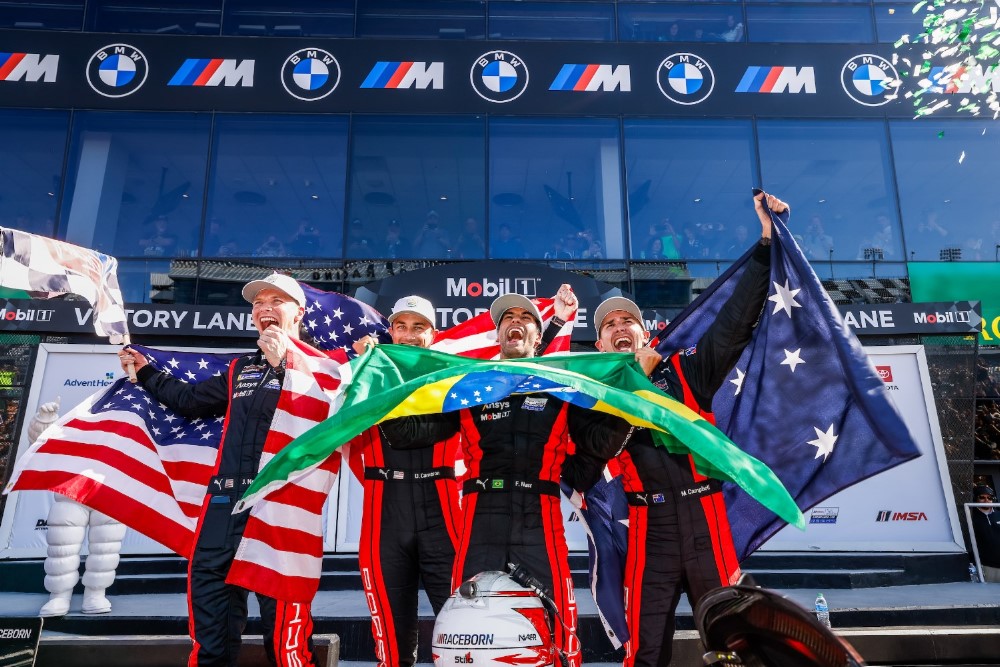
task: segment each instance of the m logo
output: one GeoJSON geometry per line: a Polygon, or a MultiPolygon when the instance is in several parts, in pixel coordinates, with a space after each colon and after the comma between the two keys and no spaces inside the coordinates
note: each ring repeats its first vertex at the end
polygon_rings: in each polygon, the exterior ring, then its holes
{"type": "Polygon", "coordinates": [[[136,92],[145,82],[148,75],[148,63],[142,52],[130,45],[118,43],[102,47],[91,56],[87,66],[87,80],[91,88],[100,95],[111,98],[121,98],[136,92]]]}
{"type": "Polygon", "coordinates": [[[282,67],[282,86],[291,96],[304,101],[314,101],[324,98],[333,92],[339,83],[341,72],[338,61],[330,52],[316,48],[308,48],[297,51],[287,58],[282,67]]]}
{"type": "Polygon", "coordinates": [[[586,92],[619,90],[625,92],[631,92],[630,73],[630,65],[615,66],[602,64],[565,64],[552,82],[549,90],[586,92]]]}
{"type": "Polygon", "coordinates": [[[55,54],[44,55],[33,53],[6,53],[0,52],[0,81],[55,82],[57,74],[59,56],[55,54]]]}
{"type": "Polygon", "coordinates": [[[187,58],[168,83],[168,86],[188,86],[203,87],[208,86],[215,87],[221,85],[227,87],[254,87],[254,60],[212,59],[187,58]]]}
{"type": "Polygon", "coordinates": [[[865,106],[880,106],[897,99],[900,80],[898,72],[890,62],[880,56],[872,54],[862,54],[852,58],[845,63],[841,73],[841,83],[846,93],[856,102],[865,106]]]}
{"type": "Polygon", "coordinates": [[[786,66],[749,66],[745,72],[735,92],[740,93],[799,93],[816,94],[814,67],[809,67],[798,68],[786,66]]]}
{"type": "Polygon", "coordinates": [[[438,89],[443,89],[444,62],[400,62],[378,61],[359,87],[363,89],[391,89],[412,88],[425,89],[429,88],[438,89]]]}
{"type": "Polygon", "coordinates": [[[714,72],[705,60],[692,53],[676,53],[666,58],[660,63],[657,73],[657,83],[662,94],[673,102],[683,105],[695,105],[708,98],[714,89],[715,81],[714,72]]]}
{"type": "Polygon", "coordinates": [[[496,103],[507,103],[519,97],[527,88],[529,77],[527,67],[518,56],[508,51],[497,50],[485,53],[477,58],[470,72],[471,83],[476,93],[485,100],[496,103]]]}

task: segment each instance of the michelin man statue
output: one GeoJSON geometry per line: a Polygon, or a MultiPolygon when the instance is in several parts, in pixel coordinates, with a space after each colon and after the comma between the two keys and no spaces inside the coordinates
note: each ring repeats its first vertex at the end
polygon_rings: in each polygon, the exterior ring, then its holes
{"type": "MultiPolygon", "coordinates": [[[[73,590],[79,579],[80,554],[85,535],[88,539],[89,553],[85,561],[85,572],[82,579],[85,588],[82,609],[83,614],[101,614],[111,612],[111,604],[104,592],[113,583],[119,561],[119,553],[126,530],[125,526],[106,515],[56,493],[55,500],[47,516],[47,555],[44,565],[45,574],[44,587],[50,594],[50,599],[39,611],[41,617],[63,616],[69,611],[73,590]]],[[[58,419],[59,399],[41,405],[28,426],[29,442],[35,442],[45,429],[58,419]]]]}

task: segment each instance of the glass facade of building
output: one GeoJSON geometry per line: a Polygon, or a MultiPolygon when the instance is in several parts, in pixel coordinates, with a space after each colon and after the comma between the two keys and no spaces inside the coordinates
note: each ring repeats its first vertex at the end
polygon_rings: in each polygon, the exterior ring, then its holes
{"type": "MultiPolygon", "coordinates": [[[[548,262],[563,269],[618,271],[627,290],[663,262],[661,276],[714,277],[749,246],[758,233],[748,190],[758,184],[793,203],[792,231],[821,278],[905,277],[907,261],[997,261],[1000,242],[1000,191],[990,185],[997,138],[990,116],[917,120],[859,113],[855,118],[720,112],[664,116],[657,113],[575,113],[572,103],[544,116],[450,104],[446,113],[414,113],[402,103],[394,114],[357,109],[326,113],[294,113],[90,108],[82,102],[65,109],[10,107],[0,98],[0,224],[64,239],[118,256],[127,301],[157,299],[156,279],[181,261],[197,274],[209,262],[314,268],[327,284],[330,276],[358,285],[391,262],[514,259],[548,262]]],[[[922,31],[910,4],[885,2],[508,2],[497,0],[371,1],[157,0],[0,1],[0,37],[39,31],[106,33],[103,43],[138,35],[356,38],[428,44],[428,40],[503,40],[566,42],[648,42],[720,43],[716,48],[751,48],[754,43],[779,43],[776,53],[802,43],[855,44],[859,53],[922,31]]],[[[204,289],[174,295],[196,303],[211,302],[204,289]]]]}

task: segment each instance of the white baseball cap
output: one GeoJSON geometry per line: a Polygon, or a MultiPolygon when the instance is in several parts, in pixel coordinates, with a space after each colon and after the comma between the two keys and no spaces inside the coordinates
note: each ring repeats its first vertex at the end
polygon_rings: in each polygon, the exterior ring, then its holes
{"type": "Polygon", "coordinates": [[[298,282],[293,278],[287,275],[277,273],[273,273],[263,279],[254,280],[247,283],[242,290],[242,295],[246,301],[252,303],[260,291],[266,288],[276,289],[284,293],[300,306],[305,308],[306,302],[305,294],[298,282]]]}
{"type": "Polygon", "coordinates": [[[600,334],[600,330],[605,318],[611,313],[615,311],[624,311],[631,315],[645,328],[644,320],[640,309],[634,302],[627,298],[620,296],[608,298],[599,304],[594,313],[594,322],[596,331],[600,334]]]}
{"type": "Polygon", "coordinates": [[[425,298],[414,295],[399,298],[394,305],[388,319],[390,326],[399,315],[407,313],[418,315],[428,321],[433,328],[435,325],[435,310],[431,302],[425,298]]]}
{"type": "Polygon", "coordinates": [[[499,326],[500,321],[503,315],[507,310],[517,307],[527,310],[537,321],[540,328],[542,321],[541,314],[536,305],[528,298],[522,295],[514,293],[509,293],[494,300],[490,307],[490,314],[495,326],[499,326]]]}

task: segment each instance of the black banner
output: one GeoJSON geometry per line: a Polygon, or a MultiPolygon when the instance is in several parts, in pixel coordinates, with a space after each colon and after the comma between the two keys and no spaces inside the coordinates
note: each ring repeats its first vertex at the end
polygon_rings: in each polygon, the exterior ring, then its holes
{"type": "Polygon", "coordinates": [[[963,301],[957,302],[874,304],[870,305],[843,305],[839,308],[846,322],[857,335],[946,334],[959,334],[978,335],[983,323],[980,301],[963,301]]]}
{"type": "MultiPolygon", "coordinates": [[[[0,51],[12,55],[0,72],[0,98],[5,107],[259,112],[472,113],[575,115],[850,117],[914,117],[913,102],[905,96],[920,89],[921,77],[902,72],[903,63],[924,62],[919,48],[894,52],[891,45],[781,44],[512,42],[171,36],[0,30],[0,51]]],[[[957,97],[983,100],[1000,87],[990,71],[965,73],[960,81],[945,80],[950,70],[934,66],[925,77],[934,83],[921,104],[952,98],[952,106],[935,111],[935,117],[957,114],[957,97]]]]}
{"type": "Polygon", "coordinates": [[[43,622],[42,618],[36,617],[28,618],[0,617],[0,667],[31,667],[35,662],[43,622]]]}

